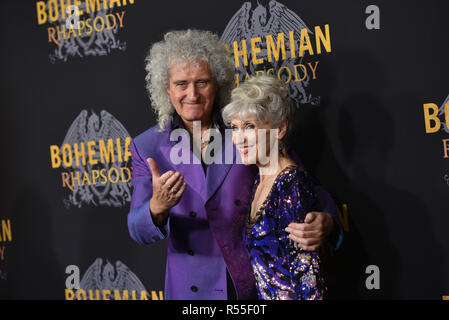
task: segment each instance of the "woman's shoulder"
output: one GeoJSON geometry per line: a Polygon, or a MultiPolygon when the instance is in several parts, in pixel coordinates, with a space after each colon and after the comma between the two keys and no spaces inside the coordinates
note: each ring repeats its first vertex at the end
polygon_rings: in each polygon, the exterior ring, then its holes
{"type": "Polygon", "coordinates": [[[305,179],[308,178],[308,174],[306,170],[301,166],[295,165],[297,164],[293,164],[285,167],[278,175],[275,181],[276,184],[280,185],[287,184],[293,182],[301,182],[305,179]]]}
{"type": "Polygon", "coordinates": [[[293,166],[292,167],[286,168],[281,172],[276,181],[275,187],[275,191],[272,196],[276,205],[282,208],[286,208],[295,212],[298,210],[307,212],[315,209],[316,201],[317,200],[312,178],[303,167],[293,166]]]}
{"type": "Polygon", "coordinates": [[[289,165],[281,171],[276,179],[275,184],[275,189],[281,194],[288,194],[295,191],[311,191],[313,186],[313,181],[311,177],[305,169],[301,166],[293,165],[289,165]]]}

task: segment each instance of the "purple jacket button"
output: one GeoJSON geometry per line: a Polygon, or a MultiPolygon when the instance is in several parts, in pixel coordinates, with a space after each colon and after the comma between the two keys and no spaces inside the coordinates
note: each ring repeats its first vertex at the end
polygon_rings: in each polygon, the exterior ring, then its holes
{"type": "Polygon", "coordinates": [[[192,292],[197,292],[198,290],[199,289],[195,286],[192,286],[191,289],[192,292]]]}

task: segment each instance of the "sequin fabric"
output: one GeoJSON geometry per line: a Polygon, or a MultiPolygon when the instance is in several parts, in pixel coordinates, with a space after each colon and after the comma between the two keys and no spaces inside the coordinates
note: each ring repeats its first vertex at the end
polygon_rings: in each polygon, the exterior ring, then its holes
{"type": "MultiPolygon", "coordinates": [[[[261,206],[253,220],[248,219],[246,238],[246,245],[249,251],[253,270],[255,275],[259,299],[270,300],[318,300],[323,298],[325,288],[323,278],[320,273],[320,260],[317,251],[305,251],[299,248],[293,241],[288,238],[288,234],[284,229],[292,222],[303,222],[306,213],[312,211],[316,202],[316,197],[313,191],[311,178],[301,169],[295,166],[290,166],[282,171],[277,177],[266,200],[261,206]]],[[[253,197],[260,179],[258,175],[252,193],[253,197]]]]}

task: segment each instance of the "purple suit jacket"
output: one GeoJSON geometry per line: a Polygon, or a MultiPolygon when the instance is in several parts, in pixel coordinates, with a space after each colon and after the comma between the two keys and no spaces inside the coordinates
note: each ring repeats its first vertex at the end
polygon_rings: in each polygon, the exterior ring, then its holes
{"type": "MultiPolygon", "coordinates": [[[[206,176],[201,164],[174,164],[170,159],[170,152],[177,141],[170,141],[171,122],[163,132],[158,132],[158,125],[134,138],[129,148],[133,158],[133,170],[132,181],[134,188],[128,220],[129,231],[132,238],[141,244],[148,244],[168,237],[168,252],[166,268],[165,291],[165,299],[227,299],[226,272],[227,267],[234,285],[238,299],[257,299],[255,281],[248,254],[243,239],[252,187],[257,171],[255,166],[248,167],[241,164],[209,164],[206,176]],[[178,171],[184,176],[187,187],[179,203],[170,210],[168,222],[163,231],[159,230],[153,223],[149,208],[149,201],[152,196],[152,174],[146,159],[150,157],[157,162],[161,174],[169,170],[178,171]]],[[[224,158],[224,148],[232,148],[235,160],[236,150],[231,141],[225,141],[223,133],[222,149],[224,158]]],[[[195,156],[190,150],[190,160],[195,156]]]]}

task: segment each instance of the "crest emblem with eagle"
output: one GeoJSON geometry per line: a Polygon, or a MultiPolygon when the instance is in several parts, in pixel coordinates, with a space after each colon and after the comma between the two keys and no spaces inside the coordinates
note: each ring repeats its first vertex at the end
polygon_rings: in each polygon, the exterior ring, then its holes
{"type": "MultiPolygon", "coordinates": [[[[97,141],[102,140],[106,141],[112,137],[115,145],[116,138],[120,138],[121,144],[121,155],[125,154],[125,141],[130,135],[123,125],[114,117],[105,110],[101,111],[99,118],[94,111],[89,117],[88,110],[83,110],[71,125],[64,139],[63,144],[73,145],[83,143],[87,146],[88,141],[97,141]]],[[[131,201],[131,181],[124,182],[119,179],[114,183],[108,180],[105,184],[89,184],[79,185],[73,181],[73,190],[68,199],[63,200],[66,207],[74,206],[80,208],[83,203],[88,204],[93,204],[94,206],[103,205],[115,207],[120,207],[131,201]]],[[[116,172],[120,172],[121,167],[131,167],[131,158],[121,162],[100,163],[98,142],[94,147],[96,152],[93,157],[98,160],[98,164],[92,165],[87,160],[85,166],[80,162],[78,166],[74,162],[73,167],[78,173],[81,180],[85,172],[92,177],[92,170],[99,170],[103,169],[107,172],[112,168],[116,168],[116,172]]],[[[113,147],[114,159],[118,159],[118,149],[113,147]]],[[[72,151],[73,160],[76,157],[74,149],[72,151]]]]}
{"type": "MultiPolygon", "coordinates": [[[[92,25],[92,32],[87,35],[86,28],[78,34],[78,30],[75,30],[76,36],[68,37],[68,34],[69,30],[65,30],[67,37],[61,36],[58,40],[59,44],[52,54],[48,55],[52,64],[59,60],[66,62],[70,57],[78,56],[82,58],[86,56],[104,56],[110,53],[112,50],[117,49],[122,51],[126,50],[126,43],[116,39],[116,35],[120,26],[117,25],[111,29],[104,28],[101,32],[96,32],[92,25]]],[[[85,13],[92,23],[96,17],[100,16],[105,20],[107,15],[112,13],[112,9],[105,9],[99,6],[99,10],[96,12],[85,13]]],[[[66,19],[62,19],[60,14],[57,22],[51,24],[56,28],[57,25],[60,28],[66,25],[66,19]]],[[[83,1],[77,8],[81,11],[86,12],[86,5],[83,1]]],[[[60,3],[56,2],[57,10],[60,10],[60,3]]],[[[46,3],[46,9],[50,5],[48,0],[46,3]]]]}
{"type": "MultiPolygon", "coordinates": [[[[116,261],[114,266],[107,260],[105,264],[101,258],[97,258],[93,264],[87,269],[80,282],[80,289],[85,290],[87,293],[89,290],[96,291],[109,290],[112,292],[117,289],[120,293],[127,291],[130,296],[133,290],[139,297],[142,291],[144,291],[148,294],[144,286],[137,276],[124,264],[120,261],[116,261]]],[[[111,298],[114,296],[112,293],[111,298]]]]}
{"type": "MultiPolygon", "coordinates": [[[[259,43],[258,46],[261,50],[258,54],[258,58],[264,57],[264,62],[257,65],[251,64],[252,58],[251,50],[247,51],[249,64],[246,66],[240,64],[236,70],[240,75],[240,81],[244,80],[246,74],[255,75],[257,71],[266,71],[273,68],[275,76],[282,67],[286,67],[280,74],[280,78],[286,81],[289,75],[283,71],[287,68],[294,71],[294,66],[302,63],[303,57],[298,57],[292,58],[290,55],[290,45],[288,39],[289,32],[293,30],[296,34],[295,39],[295,49],[299,46],[299,36],[301,29],[307,28],[309,34],[314,34],[308,28],[301,18],[294,12],[279,2],[272,0],[264,4],[260,0],[255,3],[249,2],[245,2],[239,10],[233,16],[226,27],[220,39],[229,45],[232,51],[234,40],[239,43],[244,39],[248,44],[251,38],[259,37],[263,38],[267,35],[271,35],[275,38],[280,33],[284,33],[286,38],[285,45],[286,59],[277,61],[268,62],[267,57],[267,50],[266,43],[259,43]]],[[[320,97],[313,97],[311,93],[306,91],[310,83],[310,76],[304,73],[304,80],[297,82],[293,80],[288,82],[290,97],[295,101],[297,105],[309,103],[313,105],[320,105],[320,97]]]]}

